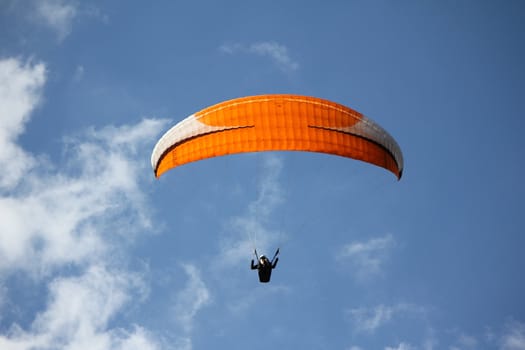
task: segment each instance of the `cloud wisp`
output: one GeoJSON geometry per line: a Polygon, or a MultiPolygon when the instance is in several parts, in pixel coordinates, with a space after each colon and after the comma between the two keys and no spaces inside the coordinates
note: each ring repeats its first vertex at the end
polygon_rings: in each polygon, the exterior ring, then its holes
{"type": "MultiPolygon", "coordinates": [[[[28,124],[31,113],[39,104],[45,82],[45,65],[9,58],[0,61],[0,165],[4,170],[0,176],[0,282],[20,273],[32,276],[33,283],[48,290],[49,296],[46,303],[39,310],[29,310],[32,320],[27,327],[21,327],[13,320],[1,318],[0,349],[54,349],[58,348],[93,349],[158,349],[158,343],[148,331],[137,325],[115,327],[111,321],[133,300],[143,300],[148,289],[140,275],[121,268],[125,265],[122,257],[124,246],[136,235],[151,228],[146,197],[141,188],[145,176],[150,173],[143,150],[164,125],[164,121],[145,119],[133,125],[113,126],[90,130],[65,140],[64,159],[58,164],[52,164],[48,157],[33,154],[19,145],[18,139],[28,124]]],[[[9,290],[9,285],[0,285],[1,309],[22,307],[24,299],[17,299],[16,292],[9,290]]]]}
{"type": "Polygon", "coordinates": [[[71,33],[73,21],[78,14],[78,10],[76,4],[70,1],[64,0],[41,0],[35,2],[35,15],[42,23],[54,31],[55,31],[58,37],[59,41],[63,40],[71,33]]]}
{"type": "Polygon", "coordinates": [[[398,346],[394,347],[389,346],[385,347],[385,350],[412,350],[416,349],[409,344],[404,342],[401,342],[398,346]]]}
{"type": "Polygon", "coordinates": [[[49,286],[49,301],[46,309],[38,314],[28,330],[24,330],[14,323],[6,335],[0,335],[0,349],[53,349],[60,348],[83,349],[144,349],[151,350],[159,348],[158,344],[146,330],[139,326],[134,326],[130,329],[116,328],[109,327],[110,320],[130,302],[135,290],[144,290],[140,286],[141,280],[135,275],[120,271],[110,270],[102,266],[92,265],[82,276],[56,278],[49,286]]]}
{"type": "Polygon", "coordinates": [[[177,345],[177,349],[191,350],[193,346],[192,337],[192,333],[196,320],[197,315],[200,310],[211,303],[211,294],[201,277],[201,272],[194,264],[183,264],[182,267],[188,278],[187,282],[184,288],[177,293],[174,309],[175,320],[182,330],[180,336],[176,339],[177,345]]]}
{"type": "Polygon", "coordinates": [[[228,44],[224,44],[218,49],[223,53],[231,55],[238,54],[250,54],[269,58],[276,65],[285,72],[291,72],[299,70],[299,64],[290,56],[289,50],[286,46],[273,41],[268,41],[266,42],[258,42],[247,45],[239,44],[241,43],[228,44]]]}
{"type": "Polygon", "coordinates": [[[364,280],[382,273],[382,267],[389,255],[391,250],[395,245],[395,241],[391,233],[384,236],[377,238],[373,238],[364,242],[353,242],[342,247],[336,257],[339,262],[349,264],[353,270],[356,277],[360,280],[364,280]]]}
{"type": "Polygon", "coordinates": [[[391,321],[395,317],[402,315],[409,315],[416,316],[425,314],[426,310],[423,308],[413,304],[403,303],[392,305],[387,305],[381,304],[368,308],[364,307],[354,308],[346,310],[346,314],[350,319],[353,326],[353,330],[357,333],[363,333],[372,334],[378,329],[391,321]]]}
{"type": "Polygon", "coordinates": [[[96,20],[103,23],[109,23],[109,16],[101,11],[97,6],[89,3],[76,0],[27,0],[23,1],[13,0],[2,0],[0,8],[16,18],[25,21],[29,24],[45,29],[54,35],[54,36],[59,43],[63,42],[72,33],[76,21],[80,18],[87,18],[96,20]]]}
{"type": "Polygon", "coordinates": [[[40,273],[64,264],[80,264],[99,259],[112,248],[111,240],[120,237],[131,238],[135,231],[150,228],[145,197],[140,188],[143,175],[148,173],[143,163],[138,160],[138,151],[156,135],[165,122],[159,120],[145,119],[135,125],[94,129],[73,139],[68,137],[64,163],[59,165],[52,164],[44,157],[32,155],[17,144],[18,138],[28,123],[30,114],[38,105],[45,80],[45,66],[40,63],[23,63],[15,59],[0,60],[0,121],[0,165],[4,170],[0,176],[0,273],[18,270],[40,273]],[[130,227],[125,233],[121,227],[130,227]]]}
{"type": "Polygon", "coordinates": [[[175,305],[175,316],[177,321],[181,326],[185,333],[189,334],[192,330],[194,324],[194,320],[199,310],[208,305],[211,301],[211,297],[210,293],[202,279],[199,269],[195,265],[189,264],[185,264],[182,266],[188,278],[187,284],[184,289],[177,294],[177,301],[175,305]]]}
{"type": "MultiPolygon", "coordinates": [[[[42,272],[52,267],[67,263],[83,263],[98,259],[112,248],[111,241],[120,238],[129,239],[140,230],[151,228],[147,212],[146,200],[139,186],[142,174],[148,174],[143,165],[136,160],[137,142],[141,143],[151,138],[162,123],[152,120],[145,120],[133,126],[111,127],[92,131],[80,138],[68,139],[68,161],[57,169],[49,164],[34,167],[17,177],[21,190],[0,197],[0,207],[2,214],[0,225],[3,234],[0,239],[0,265],[2,270],[17,269],[32,270],[37,267],[42,272]],[[142,135],[140,141],[133,135],[142,135]]],[[[24,162],[23,158],[11,155],[9,164],[18,170],[17,162],[24,162]]]]}
{"type": "MultiPolygon", "coordinates": [[[[506,321],[497,331],[492,327],[487,327],[478,334],[467,334],[458,329],[437,329],[428,325],[428,309],[417,305],[400,303],[395,305],[387,305],[381,304],[374,307],[349,309],[345,315],[351,319],[355,334],[368,336],[372,335],[376,337],[380,336],[380,328],[387,328],[389,324],[393,324],[408,316],[420,321],[424,319],[427,324],[425,335],[421,339],[417,339],[421,332],[415,332],[408,336],[413,339],[399,340],[400,334],[396,334],[396,345],[385,345],[384,350],[409,350],[422,349],[426,350],[441,349],[457,350],[480,349],[519,350],[525,350],[525,324],[515,320],[506,321]]],[[[364,350],[360,346],[352,345],[349,350],[364,350]]]]}
{"type": "Polygon", "coordinates": [[[35,163],[33,156],[23,150],[17,143],[18,138],[23,132],[31,113],[40,103],[42,90],[46,77],[46,69],[44,63],[25,63],[16,59],[9,58],[0,61],[0,115],[0,164],[5,171],[0,172],[0,190],[10,190],[18,183],[21,176],[27,172],[35,163]]]}
{"type": "Polygon", "coordinates": [[[505,325],[503,334],[500,340],[500,350],[525,350],[525,324],[517,321],[511,321],[505,325]]]}

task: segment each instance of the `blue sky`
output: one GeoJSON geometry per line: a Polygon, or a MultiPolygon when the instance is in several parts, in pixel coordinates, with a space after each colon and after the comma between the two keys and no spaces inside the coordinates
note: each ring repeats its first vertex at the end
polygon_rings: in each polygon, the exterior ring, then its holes
{"type": "Polygon", "coordinates": [[[525,349],[525,302],[523,213],[525,196],[522,134],[525,129],[525,5],[520,1],[265,1],[158,1],[153,4],[138,1],[4,0],[0,2],[0,191],[0,349],[250,349],[289,348],[358,350],[525,349]],[[340,157],[292,152],[249,154],[222,157],[186,165],[155,179],[148,159],[158,138],[176,122],[212,104],[237,97],[271,93],[289,93],[322,97],[355,108],[380,124],[395,137],[404,153],[406,169],[400,182],[386,170],[340,157]],[[249,265],[254,245],[268,255],[281,246],[281,259],[269,285],[260,285],[249,265]]]}

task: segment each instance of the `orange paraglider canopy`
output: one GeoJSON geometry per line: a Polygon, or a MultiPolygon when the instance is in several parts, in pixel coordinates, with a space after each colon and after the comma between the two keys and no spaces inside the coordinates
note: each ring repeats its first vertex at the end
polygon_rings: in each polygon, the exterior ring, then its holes
{"type": "Polygon", "coordinates": [[[320,98],[295,95],[260,95],[234,99],[216,104],[191,115],[174,126],[160,138],[152,153],[151,162],[157,178],[170,169],[191,162],[217,156],[246,152],[287,150],[321,152],[356,159],[382,167],[392,172],[400,179],[403,171],[403,157],[397,142],[380,126],[360,113],[345,106],[320,98]]]}

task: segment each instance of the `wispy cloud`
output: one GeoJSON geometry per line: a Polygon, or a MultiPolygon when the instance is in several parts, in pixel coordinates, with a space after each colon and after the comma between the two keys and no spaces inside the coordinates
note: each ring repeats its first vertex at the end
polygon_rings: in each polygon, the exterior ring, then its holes
{"type": "Polygon", "coordinates": [[[352,320],[354,327],[356,331],[370,332],[374,331],[386,322],[390,321],[395,311],[394,307],[382,305],[379,305],[371,309],[363,308],[359,308],[351,309],[347,311],[348,314],[352,320]]]}
{"type": "Polygon", "coordinates": [[[109,320],[131,300],[134,290],[143,290],[139,285],[141,279],[132,274],[114,270],[109,270],[102,266],[92,266],[82,275],[77,277],[57,278],[49,285],[50,292],[49,301],[46,310],[38,314],[28,330],[24,330],[16,325],[12,325],[7,335],[0,335],[0,349],[53,349],[60,348],[83,349],[144,349],[151,350],[159,348],[158,344],[146,330],[138,326],[134,326],[130,329],[109,328],[109,320]]]}
{"type": "Polygon", "coordinates": [[[458,337],[454,345],[450,346],[450,350],[459,350],[476,349],[479,347],[479,343],[477,339],[473,336],[462,333],[458,337]]]}
{"type": "Polygon", "coordinates": [[[437,348],[436,344],[439,343],[443,345],[440,348],[446,348],[450,350],[484,349],[515,350],[525,350],[525,323],[511,319],[498,327],[490,326],[485,327],[484,331],[477,334],[468,334],[460,329],[448,330],[442,332],[441,337],[435,334],[432,339],[423,344],[422,348],[426,350],[432,350],[437,348]],[[452,331],[453,339],[446,339],[452,331]],[[444,345],[448,343],[448,347],[444,345]]]}
{"type": "Polygon", "coordinates": [[[285,46],[275,42],[261,42],[250,45],[248,51],[251,53],[257,54],[263,56],[268,56],[277,64],[282,68],[287,71],[293,71],[299,69],[299,64],[293,60],[290,56],[288,48],[285,46]]]}
{"type": "Polygon", "coordinates": [[[59,40],[63,40],[71,33],[73,21],[77,15],[78,11],[76,3],[68,0],[40,0],[35,2],[36,6],[35,12],[38,19],[42,21],[47,26],[56,32],[59,40]]]}
{"type": "Polygon", "coordinates": [[[201,277],[199,269],[195,265],[189,264],[184,264],[183,268],[188,277],[187,283],[184,289],[177,294],[175,309],[175,316],[178,322],[186,333],[191,332],[194,322],[194,320],[199,310],[211,302],[211,295],[201,277]]]}
{"type": "MultiPolygon", "coordinates": [[[[398,345],[389,345],[384,347],[385,350],[412,350],[416,349],[429,350],[442,349],[457,350],[480,349],[517,350],[525,350],[525,323],[518,321],[512,320],[506,322],[500,327],[496,327],[500,331],[495,331],[493,327],[489,327],[479,334],[474,335],[466,333],[459,329],[437,329],[429,326],[426,331],[427,335],[421,339],[416,336],[411,339],[399,341],[398,345]]],[[[426,308],[411,304],[399,304],[391,306],[380,305],[370,308],[360,308],[349,310],[347,315],[352,318],[355,332],[369,334],[377,334],[381,327],[386,328],[389,323],[395,323],[396,318],[410,316],[419,319],[425,318],[425,324],[428,320],[426,308]]],[[[361,347],[353,345],[349,350],[361,350],[361,347]]],[[[402,335],[397,334],[396,338],[402,335]]]]}
{"type": "Polygon", "coordinates": [[[382,271],[382,267],[385,261],[388,257],[391,250],[395,245],[395,240],[391,234],[388,234],[382,237],[375,238],[362,242],[353,242],[342,247],[342,248],[337,255],[337,259],[341,262],[349,264],[353,270],[357,278],[361,280],[378,274],[382,271]]]}
{"type": "Polygon", "coordinates": [[[182,330],[175,339],[176,344],[174,348],[180,350],[191,350],[193,346],[192,336],[192,332],[198,312],[203,308],[211,303],[211,294],[201,277],[201,272],[194,264],[183,264],[182,267],[188,278],[187,282],[184,288],[176,294],[174,309],[175,320],[182,330]]]}
{"type": "Polygon", "coordinates": [[[84,66],[80,65],[78,65],[75,70],[73,77],[73,81],[75,81],[77,82],[82,80],[84,76],[85,72],[85,70],[84,66]]]}
{"type": "MultiPolygon", "coordinates": [[[[133,300],[143,300],[146,288],[140,275],[112,267],[122,265],[118,254],[127,240],[151,226],[147,208],[147,199],[141,189],[143,177],[150,173],[146,163],[140,160],[140,153],[163,126],[164,121],[145,119],[133,125],[92,129],[66,140],[65,157],[59,164],[53,164],[46,156],[35,155],[20,146],[17,141],[28,123],[31,112],[38,106],[45,81],[45,64],[26,62],[16,59],[0,59],[0,166],[3,170],[0,175],[0,282],[14,273],[30,273],[38,286],[47,286],[49,297],[42,309],[34,315],[33,322],[25,329],[16,324],[4,324],[10,320],[3,320],[0,349],[62,348],[89,349],[157,349],[159,344],[148,331],[139,326],[115,328],[109,322],[133,300]],[[64,267],[68,269],[68,276],[59,276],[64,267]]],[[[15,292],[0,286],[1,295],[7,299],[15,292]]],[[[12,307],[16,300],[6,300],[1,308],[12,307]]]]}
{"type": "Polygon", "coordinates": [[[398,346],[394,347],[390,347],[390,346],[385,347],[385,350],[411,350],[415,349],[414,347],[407,343],[403,342],[401,342],[398,346]]]}
{"type": "Polygon", "coordinates": [[[520,322],[516,321],[513,321],[506,324],[504,330],[503,336],[501,337],[500,346],[500,350],[525,350],[525,323],[520,322]]]}
{"type": "Polygon", "coordinates": [[[15,59],[0,60],[0,165],[5,170],[0,173],[0,262],[0,272],[21,269],[34,272],[43,271],[62,264],[96,261],[107,251],[109,242],[123,233],[127,238],[136,230],[150,227],[144,195],[140,189],[140,179],[148,173],[143,162],[137,161],[137,155],[142,145],[154,137],[165,122],[146,119],[135,125],[94,129],[74,138],[68,138],[64,163],[56,166],[26,151],[17,144],[17,139],[23,131],[31,113],[39,103],[41,91],[45,80],[45,67],[42,63],[25,64],[15,59]],[[124,233],[121,227],[131,227],[124,233]],[[136,213],[126,217],[125,213],[136,213]],[[125,222],[132,225],[119,225],[125,222]]]}
{"type": "Polygon", "coordinates": [[[8,12],[14,16],[18,16],[34,25],[45,28],[54,33],[59,42],[65,40],[73,31],[75,22],[80,18],[87,18],[96,20],[103,23],[109,23],[109,16],[101,11],[99,8],[92,4],[76,0],[28,0],[24,1],[12,0],[7,0],[6,8],[8,12]]]}
{"type": "Polygon", "coordinates": [[[34,157],[17,145],[18,138],[23,131],[32,111],[38,106],[46,76],[46,69],[43,63],[22,62],[16,59],[5,59],[0,61],[0,164],[4,170],[0,174],[0,190],[9,190],[19,182],[21,177],[36,163],[34,157]]]}
{"type": "Polygon", "coordinates": [[[395,317],[401,315],[405,315],[420,316],[425,314],[426,312],[425,308],[413,304],[403,303],[392,305],[388,305],[380,304],[374,307],[369,308],[363,307],[355,308],[346,310],[346,314],[350,319],[353,326],[353,330],[358,333],[362,332],[365,333],[374,333],[379,328],[391,321],[395,317]]]}
{"type": "Polygon", "coordinates": [[[289,50],[286,46],[273,41],[266,42],[258,42],[247,45],[238,43],[230,44],[224,44],[218,49],[225,54],[236,54],[240,53],[245,54],[252,54],[269,58],[273,62],[282,70],[288,72],[299,70],[299,64],[290,56],[289,50]]]}
{"type": "MultiPolygon", "coordinates": [[[[81,263],[98,259],[112,248],[111,241],[117,238],[131,238],[134,232],[151,227],[146,202],[139,184],[141,177],[148,173],[143,164],[136,159],[137,146],[154,136],[162,123],[154,120],[145,120],[133,126],[111,127],[92,131],[80,138],[68,138],[67,162],[55,170],[51,164],[35,166],[16,179],[23,190],[0,196],[0,229],[2,233],[0,240],[0,269],[44,270],[66,263],[81,263]]],[[[13,155],[5,169],[12,165],[17,169],[17,163],[24,160],[13,155]]]]}

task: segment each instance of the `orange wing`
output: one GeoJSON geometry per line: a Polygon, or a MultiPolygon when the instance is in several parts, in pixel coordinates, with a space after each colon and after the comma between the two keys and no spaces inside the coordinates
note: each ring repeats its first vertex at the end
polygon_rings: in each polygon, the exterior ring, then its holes
{"type": "Polygon", "coordinates": [[[403,171],[403,157],[397,142],[380,126],[360,113],[342,105],[320,98],[294,95],[262,95],[239,98],[227,101],[206,108],[188,117],[177,124],[162,136],[154,148],[151,159],[153,169],[157,178],[170,169],[190,162],[223,155],[247,152],[287,150],[319,152],[338,155],[371,163],[391,171],[400,179],[403,171]]]}

